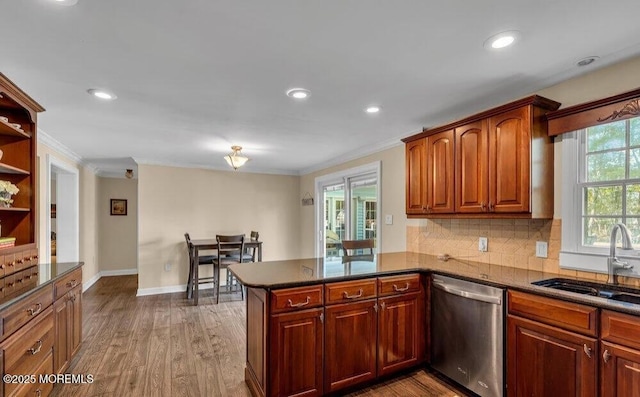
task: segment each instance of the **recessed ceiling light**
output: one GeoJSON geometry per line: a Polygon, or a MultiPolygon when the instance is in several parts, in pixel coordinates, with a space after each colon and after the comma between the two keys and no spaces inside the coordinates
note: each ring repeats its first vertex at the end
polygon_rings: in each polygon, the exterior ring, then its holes
{"type": "Polygon", "coordinates": [[[380,111],[380,107],[378,106],[368,106],[365,111],[368,113],[378,113],[380,111]]]}
{"type": "Polygon", "coordinates": [[[598,60],[600,58],[597,56],[590,56],[585,58],[584,58],[579,61],[578,61],[576,65],[579,67],[581,67],[589,65],[598,60]]]}
{"type": "Polygon", "coordinates": [[[71,6],[77,4],[78,0],[54,0],[55,3],[60,5],[71,6]]]}
{"type": "Polygon", "coordinates": [[[312,93],[308,90],[303,88],[295,88],[291,89],[286,92],[287,96],[297,99],[303,99],[308,98],[311,94],[312,93]]]}
{"type": "Polygon", "coordinates": [[[484,48],[492,50],[497,50],[505,48],[511,46],[517,42],[520,37],[520,33],[517,31],[505,31],[492,36],[487,39],[484,43],[484,48]]]}
{"type": "Polygon", "coordinates": [[[114,100],[118,97],[117,96],[111,92],[105,90],[99,89],[90,89],[86,91],[92,95],[98,98],[105,100],[114,100]]]}

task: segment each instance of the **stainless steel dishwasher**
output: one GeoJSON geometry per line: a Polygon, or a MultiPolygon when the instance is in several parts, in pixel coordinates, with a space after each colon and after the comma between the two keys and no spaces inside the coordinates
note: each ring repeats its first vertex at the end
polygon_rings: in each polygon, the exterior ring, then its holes
{"type": "Polygon", "coordinates": [[[503,345],[504,335],[504,290],[484,285],[443,276],[433,275],[431,295],[431,367],[482,397],[502,397],[504,393],[504,349],[503,345]]]}

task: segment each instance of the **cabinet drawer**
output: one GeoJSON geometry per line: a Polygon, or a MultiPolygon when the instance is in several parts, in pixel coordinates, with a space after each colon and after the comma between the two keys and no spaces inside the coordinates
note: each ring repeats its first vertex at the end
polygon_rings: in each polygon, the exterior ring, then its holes
{"type": "MultiPolygon", "coordinates": [[[[53,356],[51,352],[42,362],[35,372],[35,375],[37,382],[32,384],[27,384],[15,393],[15,396],[48,396],[53,389],[54,382],[39,383],[40,375],[48,375],[53,374],[53,356]]],[[[9,396],[9,393],[4,394],[9,396]]]]}
{"type": "Polygon", "coordinates": [[[596,308],[579,304],[567,302],[561,300],[513,291],[508,291],[508,307],[509,313],[569,330],[592,336],[597,336],[597,316],[598,312],[596,308]]]}
{"type": "MultiPolygon", "coordinates": [[[[2,355],[4,363],[4,373],[15,375],[30,375],[35,373],[36,371],[52,352],[54,336],[54,328],[53,309],[49,308],[37,318],[33,324],[29,324],[18,332],[7,339],[2,345],[2,355]]],[[[5,384],[5,395],[10,395],[20,384],[5,384]]],[[[50,364],[52,371],[53,364],[50,364]]]]}
{"type": "Polygon", "coordinates": [[[3,311],[0,315],[0,319],[2,327],[2,339],[11,334],[17,330],[52,304],[52,287],[49,284],[40,290],[3,311]]]}
{"type": "Polygon", "coordinates": [[[417,292],[421,291],[420,274],[409,274],[411,275],[391,276],[378,278],[378,292],[379,296],[383,296],[407,293],[417,292]]]}
{"type": "Polygon", "coordinates": [[[366,279],[364,280],[359,280],[333,283],[325,285],[326,304],[343,303],[377,297],[377,279],[366,279]]]}
{"type": "Polygon", "coordinates": [[[72,289],[81,284],[82,280],[82,269],[77,269],[58,281],[54,285],[54,300],[59,299],[72,289]]]}
{"type": "Polygon", "coordinates": [[[601,320],[601,339],[637,349],[640,349],[640,318],[632,315],[624,314],[602,309],[601,320]]]}
{"type": "Polygon", "coordinates": [[[291,288],[287,289],[275,290],[271,292],[271,311],[274,313],[304,309],[322,306],[323,302],[323,290],[322,285],[312,285],[314,286],[291,288]]]}

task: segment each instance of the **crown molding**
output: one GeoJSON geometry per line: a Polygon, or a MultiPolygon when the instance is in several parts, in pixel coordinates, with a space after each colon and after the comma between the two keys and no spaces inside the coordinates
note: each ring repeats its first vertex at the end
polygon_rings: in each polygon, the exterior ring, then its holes
{"type": "Polygon", "coordinates": [[[37,134],[37,138],[38,142],[43,144],[60,153],[77,163],[82,164],[82,157],[57,140],[46,133],[42,129],[38,128],[37,134]]]}
{"type": "Polygon", "coordinates": [[[304,168],[299,171],[299,175],[305,175],[331,167],[346,163],[346,162],[355,160],[399,146],[403,145],[401,138],[415,132],[415,131],[377,144],[362,147],[360,150],[355,151],[351,151],[348,153],[331,159],[322,163],[310,167],[304,168]]]}
{"type": "Polygon", "coordinates": [[[147,165],[162,166],[182,168],[195,168],[208,170],[247,173],[262,174],[282,175],[299,176],[299,172],[295,171],[278,169],[261,169],[253,170],[242,167],[237,170],[233,170],[230,166],[222,167],[212,166],[193,163],[171,162],[152,160],[154,159],[134,158],[137,164],[142,165],[147,165]]]}

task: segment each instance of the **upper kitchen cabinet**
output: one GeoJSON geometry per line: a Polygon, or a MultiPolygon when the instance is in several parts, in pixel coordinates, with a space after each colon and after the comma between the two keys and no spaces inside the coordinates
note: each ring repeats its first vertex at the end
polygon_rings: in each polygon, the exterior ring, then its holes
{"type": "Polygon", "coordinates": [[[2,252],[4,253],[26,248],[35,249],[36,234],[36,149],[37,143],[36,138],[37,130],[36,123],[37,113],[44,111],[42,107],[8,79],[0,73],[0,151],[0,180],[9,182],[19,190],[11,198],[7,197],[0,203],[0,237],[15,237],[15,246],[23,246],[13,249],[5,248],[2,252]]]}
{"type": "Polygon", "coordinates": [[[553,144],[547,133],[545,114],[560,107],[560,103],[538,96],[532,96],[469,117],[444,126],[428,130],[403,140],[407,148],[407,213],[408,217],[513,218],[553,218],[553,144]],[[409,150],[416,145],[424,145],[424,151],[409,150]]]}

